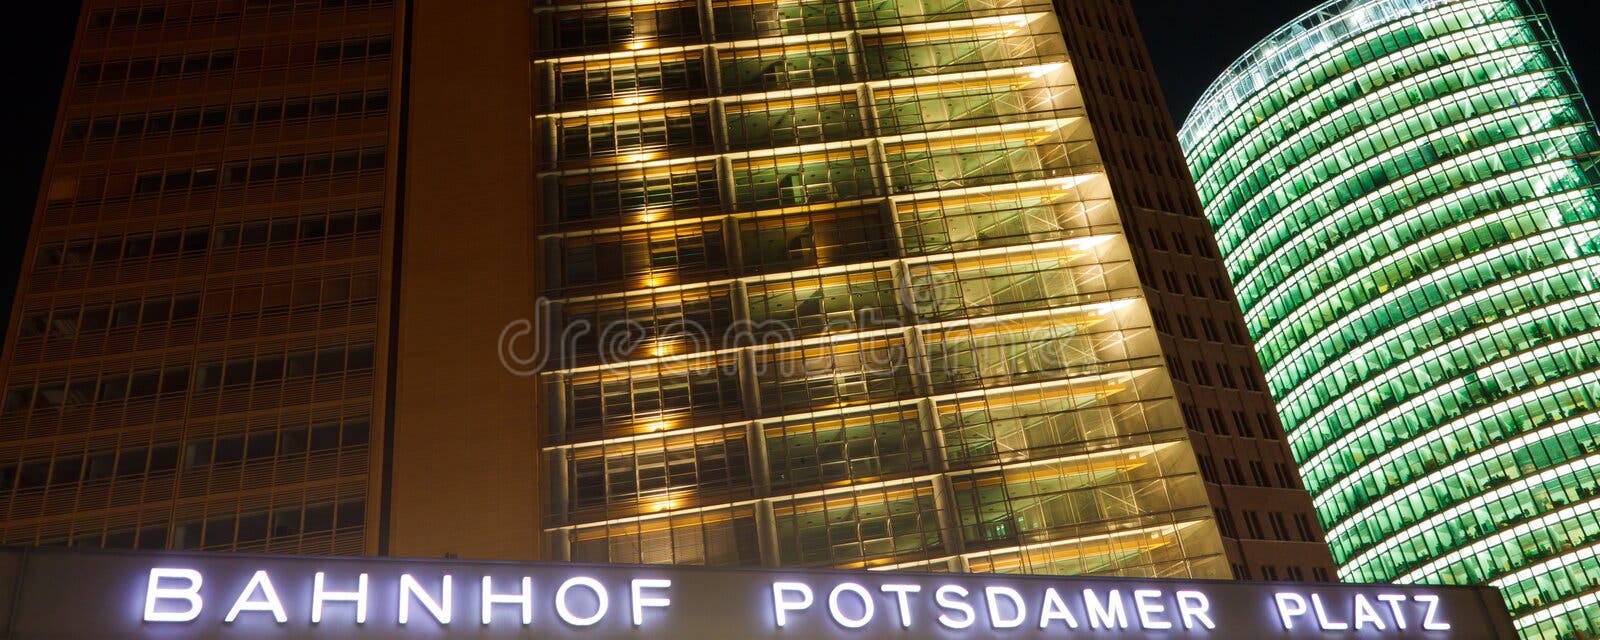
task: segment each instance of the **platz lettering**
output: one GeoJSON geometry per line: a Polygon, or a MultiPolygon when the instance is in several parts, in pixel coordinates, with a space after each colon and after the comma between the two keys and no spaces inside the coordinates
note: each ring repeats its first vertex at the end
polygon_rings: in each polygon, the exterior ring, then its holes
{"type": "Polygon", "coordinates": [[[1320,631],[1371,630],[1376,631],[1403,630],[1414,628],[1430,631],[1448,631],[1452,628],[1439,611],[1440,597],[1432,594],[1380,594],[1370,597],[1366,594],[1356,592],[1353,596],[1333,595],[1320,593],[1278,592],[1273,595],[1278,616],[1284,630],[1309,629],[1320,631]]]}

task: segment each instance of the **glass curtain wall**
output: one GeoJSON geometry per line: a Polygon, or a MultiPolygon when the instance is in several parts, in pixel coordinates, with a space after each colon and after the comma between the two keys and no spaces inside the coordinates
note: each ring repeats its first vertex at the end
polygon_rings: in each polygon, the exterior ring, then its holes
{"type": "Polygon", "coordinates": [[[380,279],[392,234],[393,116],[398,113],[396,35],[400,3],[384,0],[356,2],[221,2],[88,0],[83,9],[38,208],[6,214],[34,219],[0,377],[0,545],[332,555],[374,553],[378,546],[373,434],[383,426],[374,413],[383,384],[380,279]]]}
{"type": "Polygon", "coordinates": [[[1229,577],[1218,534],[1052,8],[1034,0],[705,1],[556,3],[535,7],[534,122],[549,361],[542,374],[549,556],[579,561],[1206,577],[1229,577]]]}
{"type": "Polygon", "coordinates": [[[1188,120],[1181,137],[1299,463],[1345,580],[1364,582],[1485,583],[1502,588],[1521,631],[1530,638],[1590,637],[1600,632],[1600,523],[1594,512],[1600,505],[1600,330],[1600,176],[1596,128],[1539,4],[1518,0],[1369,0],[1330,2],[1268,39],[1216,83],[1188,120]]]}

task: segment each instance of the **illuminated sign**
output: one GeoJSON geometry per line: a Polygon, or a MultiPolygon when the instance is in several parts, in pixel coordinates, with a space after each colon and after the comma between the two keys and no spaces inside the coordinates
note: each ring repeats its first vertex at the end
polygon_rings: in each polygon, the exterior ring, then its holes
{"type": "Polygon", "coordinates": [[[1515,638],[1498,594],[1490,589],[869,572],[726,569],[274,556],[0,550],[0,575],[21,575],[2,628],[14,628],[13,637],[308,638],[620,638],[881,638],[1055,638],[1083,634],[1102,638],[1211,637],[1515,638]]]}

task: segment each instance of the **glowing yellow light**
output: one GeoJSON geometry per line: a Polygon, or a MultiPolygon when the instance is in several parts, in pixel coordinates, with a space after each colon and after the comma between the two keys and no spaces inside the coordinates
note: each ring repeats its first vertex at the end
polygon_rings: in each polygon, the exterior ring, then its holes
{"type": "Polygon", "coordinates": [[[1101,315],[1108,315],[1129,307],[1134,301],[1131,299],[1122,299],[1098,304],[1094,306],[1094,310],[1101,315]]]}
{"type": "Polygon", "coordinates": [[[673,350],[669,346],[663,345],[656,345],[651,350],[652,357],[661,357],[672,354],[673,350]]]}
{"type": "Polygon", "coordinates": [[[1042,65],[1029,74],[1032,78],[1040,78],[1053,72],[1059,69],[1063,66],[1061,63],[1052,63],[1050,64],[1042,65]]]}
{"type": "Polygon", "coordinates": [[[667,429],[671,428],[671,422],[664,420],[650,422],[646,427],[647,432],[653,433],[667,430],[667,429]]]}
{"type": "Polygon", "coordinates": [[[649,46],[650,42],[641,40],[642,41],[635,41],[628,44],[628,48],[631,50],[640,50],[645,48],[649,46]]]}
{"type": "Polygon", "coordinates": [[[660,512],[669,510],[675,507],[675,501],[671,499],[662,499],[651,504],[650,510],[654,512],[660,512]]]}
{"type": "Polygon", "coordinates": [[[640,220],[644,222],[653,222],[658,220],[661,218],[661,214],[654,212],[648,212],[640,215],[640,220]]]}
{"type": "Polygon", "coordinates": [[[657,274],[655,275],[650,275],[644,278],[643,283],[646,288],[652,288],[666,285],[672,281],[670,274],[657,274]]]}

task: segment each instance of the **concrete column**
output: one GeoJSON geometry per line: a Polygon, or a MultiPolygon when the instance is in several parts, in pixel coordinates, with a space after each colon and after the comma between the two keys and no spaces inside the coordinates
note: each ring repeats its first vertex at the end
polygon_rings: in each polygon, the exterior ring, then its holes
{"type": "Polygon", "coordinates": [[[893,198],[884,198],[879,205],[880,219],[888,230],[893,243],[894,255],[898,257],[908,256],[902,229],[898,223],[897,214],[897,204],[893,198]]]}
{"type": "Polygon", "coordinates": [[[917,405],[919,422],[926,460],[931,471],[943,473],[948,470],[948,462],[945,448],[946,444],[944,436],[937,414],[937,409],[933,400],[924,397],[917,405]]]}
{"type": "Polygon", "coordinates": [[[863,54],[864,48],[860,34],[852,31],[846,35],[846,49],[852,80],[860,81],[866,78],[863,54]]]}
{"type": "Polygon", "coordinates": [[[756,355],[753,349],[747,348],[739,351],[738,356],[738,371],[741,399],[744,406],[746,417],[753,419],[761,417],[761,402],[756,370],[757,364],[756,355]]]}
{"type": "Polygon", "coordinates": [[[893,193],[892,184],[892,173],[888,162],[886,148],[880,140],[873,140],[868,143],[868,149],[870,168],[878,193],[886,196],[893,193]]]}
{"type": "Polygon", "coordinates": [[[535,72],[535,85],[539,87],[539,99],[545,107],[554,112],[553,106],[557,100],[558,78],[556,66],[548,62],[541,62],[535,72]]]}
{"type": "Polygon", "coordinates": [[[743,281],[735,281],[730,286],[732,318],[735,322],[744,321],[748,323],[751,319],[749,304],[748,284],[743,281]]]}
{"type": "Polygon", "coordinates": [[[559,142],[560,120],[556,116],[547,118],[537,118],[534,124],[536,137],[546,139],[542,151],[538,160],[542,168],[554,169],[559,156],[560,146],[559,142]]]}
{"type": "Polygon", "coordinates": [[[735,182],[733,172],[732,159],[727,156],[719,156],[716,161],[716,175],[718,183],[719,198],[722,210],[726,212],[736,211],[737,204],[735,182]]]}
{"type": "Polygon", "coordinates": [[[900,319],[905,326],[911,326],[917,323],[917,318],[915,292],[908,267],[902,262],[896,262],[891,265],[891,272],[895,280],[896,297],[900,319]]]}
{"type": "Polygon", "coordinates": [[[534,361],[545,371],[559,366],[574,356],[575,349],[567,335],[567,328],[564,317],[564,308],[561,303],[541,297],[535,299],[535,308],[532,329],[535,333],[532,355],[540,360],[534,361]]]}
{"type": "Polygon", "coordinates": [[[717,56],[717,50],[715,46],[707,45],[703,50],[703,66],[707,83],[708,93],[713,96],[722,94],[722,83],[720,62],[717,56]]]}
{"type": "Polygon", "coordinates": [[[547,542],[546,556],[549,560],[559,562],[566,562],[571,560],[571,531],[566,529],[556,529],[545,532],[545,538],[547,542]]]}
{"type": "Polygon", "coordinates": [[[940,475],[933,481],[933,490],[935,502],[941,532],[946,554],[958,556],[964,552],[964,539],[961,532],[959,516],[948,476],[940,475]]]}
{"type": "Polygon", "coordinates": [[[735,275],[741,275],[744,271],[744,264],[742,248],[742,239],[738,220],[732,217],[727,217],[722,220],[722,232],[724,236],[724,246],[726,261],[730,272],[735,275]]]}
{"type": "Polygon", "coordinates": [[[762,565],[768,567],[778,567],[782,563],[779,551],[779,541],[774,510],[770,500],[763,499],[756,504],[756,517],[757,531],[762,565]]]}
{"type": "Polygon", "coordinates": [[[544,526],[563,526],[568,522],[569,500],[571,488],[569,482],[569,463],[567,449],[554,449],[545,452],[547,474],[545,480],[550,483],[547,495],[548,504],[544,526]]]}
{"type": "Polygon", "coordinates": [[[881,124],[875,108],[875,90],[870,86],[864,83],[859,85],[856,92],[858,104],[860,108],[866,136],[875,137],[881,135],[881,124]]]}
{"type": "Polygon", "coordinates": [[[567,423],[565,396],[566,392],[566,382],[564,377],[558,375],[545,378],[542,382],[543,388],[543,394],[546,401],[546,416],[548,421],[545,442],[537,444],[544,445],[564,442],[567,423]]]}
{"type": "Polygon", "coordinates": [[[916,380],[918,396],[929,396],[933,394],[933,389],[929,359],[921,332],[916,326],[905,328],[904,335],[908,365],[916,380]]]}
{"type": "Polygon", "coordinates": [[[703,36],[706,41],[711,41],[715,39],[715,23],[712,8],[709,0],[698,0],[696,7],[700,30],[703,36]]]}
{"type": "Polygon", "coordinates": [[[719,153],[725,153],[730,149],[726,105],[721,99],[715,99],[708,104],[709,112],[709,118],[714,149],[719,153]]]}
{"type": "Polygon", "coordinates": [[[757,497],[769,497],[771,493],[771,486],[770,463],[767,450],[764,429],[764,424],[759,421],[751,421],[746,426],[746,439],[748,451],[748,457],[757,497]]]}

